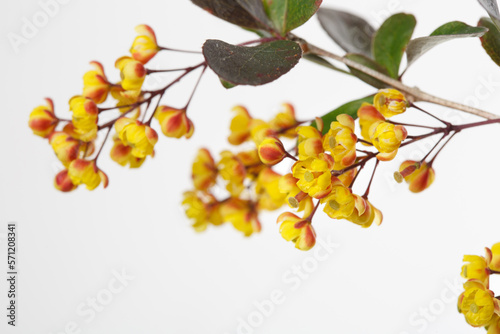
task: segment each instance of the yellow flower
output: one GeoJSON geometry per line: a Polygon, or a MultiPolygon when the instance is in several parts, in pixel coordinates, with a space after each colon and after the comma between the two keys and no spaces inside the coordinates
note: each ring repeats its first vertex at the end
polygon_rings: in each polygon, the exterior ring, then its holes
{"type": "Polygon", "coordinates": [[[278,113],[269,123],[271,129],[276,133],[278,133],[283,136],[289,138],[296,138],[296,133],[295,128],[298,123],[295,117],[295,113],[294,108],[291,104],[285,102],[282,106],[284,110],[278,113]]]}
{"type": "Polygon", "coordinates": [[[258,147],[258,152],[260,159],[264,164],[272,166],[277,164],[283,160],[287,156],[287,152],[286,152],[282,142],[278,139],[274,137],[269,137],[264,139],[258,147]]]}
{"type": "Polygon", "coordinates": [[[141,158],[135,156],[131,153],[133,149],[131,146],[125,145],[118,137],[114,137],[114,144],[110,152],[110,156],[113,161],[117,162],[120,166],[125,166],[129,165],[130,168],[138,168],[142,165],[145,160],[145,157],[141,158]]]}
{"type": "Polygon", "coordinates": [[[236,106],[231,110],[236,113],[236,114],[232,120],[230,126],[230,130],[231,132],[228,138],[229,143],[233,145],[239,145],[246,141],[250,138],[250,134],[253,127],[264,122],[260,120],[252,118],[246,108],[242,106],[236,106]]]}
{"type": "Polygon", "coordinates": [[[302,161],[297,161],[292,168],[293,176],[298,179],[297,185],[300,190],[315,198],[320,199],[326,196],[330,193],[332,186],[332,177],[331,173],[334,163],[333,158],[327,154],[322,153],[316,158],[312,158],[302,161]]]}
{"type": "Polygon", "coordinates": [[[89,63],[94,67],[94,69],[85,73],[83,77],[84,86],[83,91],[83,96],[92,100],[97,104],[104,102],[107,98],[111,85],[108,81],[104,71],[103,66],[99,62],[93,61],[89,63]]]}
{"type": "Polygon", "coordinates": [[[143,83],[147,74],[146,70],[141,62],[129,57],[120,57],[115,63],[115,67],[120,70],[120,75],[122,80],[121,85],[125,90],[134,92],[138,95],[140,92],[143,83]]]}
{"type": "Polygon", "coordinates": [[[360,210],[364,210],[365,202],[360,196],[352,194],[352,190],[347,187],[337,178],[332,178],[332,189],[329,195],[321,200],[321,203],[326,203],[324,208],[324,212],[331,218],[336,219],[349,218],[353,214],[355,207],[358,208],[358,213],[360,210]]]}
{"type": "Polygon", "coordinates": [[[407,136],[407,132],[405,128],[400,125],[396,125],[386,122],[377,122],[372,124],[369,131],[370,137],[373,144],[376,149],[380,152],[377,156],[378,160],[387,161],[392,160],[396,155],[401,143],[407,136]]]}
{"type": "Polygon", "coordinates": [[[184,198],[182,203],[185,209],[186,216],[192,220],[193,220],[193,228],[198,232],[205,231],[209,224],[217,225],[221,225],[223,222],[220,212],[220,206],[218,201],[211,194],[205,193],[200,194],[194,191],[188,191],[183,194],[184,198]]]}
{"type": "Polygon", "coordinates": [[[72,121],[74,128],[74,130],[78,137],[77,139],[87,142],[94,140],[97,136],[98,128],[97,121],[98,123],[98,110],[97,106],[93,100],[80,96],[75,96],[69,100],[70,109],[73,113],[72,117],[72,121]]]}
{"type": "Polygon", "coordinates": [[[494,271],[500,272],[500,243],[496,243],[496,244],[492,246],[491,251],[491,260],[489,264],[489,268],[494,271]]]}
{"type": "Polygon", "coordinates": [[[351,216],[348,217],[347,220],[364,228],[368,228],[374,223],[379,226],[382,222],[383,218],[381,211],[376,208],[368,201],[358,196],[356,205],[351,216]]]}
{"type": "Polygon", "coordinates": [[[227,181],[226,189],[229,191],[232,196],[237,196],[241,193],[244,188],[244,180],[246,176],[246,171],[245,167],[239,158],[229,151],[222,151],[221,154],[221,159],[217,165],[220,175],[223,179],[227,181]]]}
{"type": "Polygon", "coordinates": [[[196,189],[201,190],[206,190],[215,184],[218,173],[217,167],[212,156],[208,150],[204,148],[198,150],[198,153],[192,166],[192,175],[193,183],[196,189]]]}
{"type": "Polygon", "coordinates": [[[130,52],[135,60],[139,61],[143,64],[146,64],[149,60],[155,56],[160,49],[157,43],[155,34],[152,28],[147,25],[139,25],[135,27],[135,31],[139,34],[135,39],[130,50],[130,52]]]}
{"type": "Polygon", "coordinates": [[[180,138],[184,135],[188,140],[194,132],[194,126],[191,120],[187,117],[185,109],[176,109],[171,107],[165,106],[161,106],[157,108],[155,114],[155,118],[159,121],[163,134],[168,137],[180,138]]]}
{"type": "Polygon", "coordinates": [[[77,159],[80,151],[80,141],[70,136],[64,132],[58,131],[52,133],[49,138],[49,142],[59,160],[67,167],[73,160],[77,159]]]}
{"type": "Polygon", "coordinates": [[[54,113],[54,107],[53,103],[51,99],[46,98],[47,106],[40,106],[35,108],[31,113],[29,117],[29,126],[32,130],[34,134],[42,137],[47,138],[55,129],[59,121],[58,120],[54,113]]]}
{"type": "Polygon", "coordinates": [[[384,116],[388,118],[405,112],[409,104],[406,99],[402,93],[394,89],[381,89],[374,97],[374,104],[376,109],[384,116]]]}
{"type": "Polygon", "coordinates": [[[260,172],[258,177],[255,188],[255,192],[258,196],[258,208],[268,210],[275,210],[283,206],[286,195],[280,192],[279,187],[279,183],[282,176],[274,171],[270,168],[266,167],[260,172]]]}
{"type": "Polygon", "coordinates": [[[68,175],[72,183],[76,186],[81,184],[85,184],[88,190],[92,190],[96,188],[102,181],[105,189],[108,185],[108,178],[106,174],[97,167],[94,160],[90,161],[81,159],[76,159],[70,163],[68,170],[68,175]]]}
{"type": "Polygon", "coordinates": [[[399,175],[396,177],[402,176],[409,185],[410,191],[417,193],[422,191],[428,188],[433,182],[435,178],[435,174],[434,169],[425,162],[422,163],[418,169],[419,163],[411,160],[407,160],[402,163],[399,169],[399,175]]]}
{"type": "Polygon", "coordinates": [[[128,118],[122,117],[115,122],[115,130],[123,144],[132,147],[131,154],[135,157],[140,158],[144,158],[148,155],[154,155],[154,146],[158,140],[158,136],[155,130],[139,121],[128,118]]]}
{"type": "Polygon", "coordinates": [[[55,177],[54,181],[54,185],[56,189],[62,192],[69,192],[75,189],[76,189],[77,186],[73,184],[68,174],[68,170],[66,169],[57,174],[55,177]]]}
{"type": "Polygon", "coordinates": [[[500,307],[500,301],[494,297],[492,291],[488,290],[484,283],[478,280],[470,280],[463,284],[465,291],[459,296],[458,305],[459,311],[464,314],[466,320],[472,327],[480,327],[490,324],[494,314],[499,313],[500,307]]]}
{"type": "Polygon", "coordinates": [[[340,170],[353,164],[356,158],[356,149],[357,137],[354,133],[354,121],[352,117],[346,114],[337,115],[337,121],[330,124],[330,129],[323,139],[323,147],[325,151],[331,152],[335,162],[334,169],[340,170]]]}
{"type": "MultiPolygon", "coordinates": [[[[377,110],[373,105],[367,103],[363,103],[357,113],[359,119],[359,123],[361,130],[361,135],[365,141],[371,142],[370,133],[369,135],[369,130],[372,124],[382,121],[383,123],[386,119],[377,110]]],[[[368,145],[367,143],[363,145],[368,145]]]]}
{"type": "Polygon", "coordinates": [[[223,220],[231,223],[237,230],[243,232],[244,236],[249,236],[255,232],[260,232],[261,228],[261,225],[258,219],[257,212],[255,209],[255,204],[252,202],[233,197],[221,204],[220,210],[223,220]]]}
{"type": "Polygon", "coordinates": [[[311,213],[313,206],[312,200],[310,197],[307,201],[307,207],[309,208],[304,211],[304,218],[300,218],[295,214],[288,212],[282,213],[277,219],[277,223],[280,224],[280,233],[285,240],[288,241],[294,242],[297,249],[305,251],[311,249],[315,245],[316,239],[316,233],[309,220],[307,219],[311,213]]]}
{"type": "Polygon", "coordinates": [[[463,258],[463,262],[468,262],[462,266],[462,270],[461,275],[463,278],[470,279],[474,279],[483,282],[486,287],[490,286],[489,285],[489,276],[490,274],[488,268],[488,263],[486,259],[482,256],[470,255],[465,255],[463,258]]]}
{"type": "Polygon", "coordinates": [[[305,160],[309,158],[316,158],[319,154],[323,153],[322,135],[317,129],[311,126],[298,126],[296,130],[298,137],[298,156],[299,160],[305,160]]]}

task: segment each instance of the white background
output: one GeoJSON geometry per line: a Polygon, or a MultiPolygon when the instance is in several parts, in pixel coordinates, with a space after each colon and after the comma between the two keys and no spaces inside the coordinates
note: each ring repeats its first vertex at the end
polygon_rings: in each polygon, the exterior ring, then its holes
{"type": "MultiPolygon", "coordinates": [[[[15,52],[8,38],[10,32],[21,35],[24,17],[30,21],[43,10],[37,1],[2,1],[0,13],[1,97],[0,233],[5,233],[8,221],[19,223],[19,269],[18,328],[6,326],[6,282],[2,277],[0,287],[0,333],[121,333],[231,333],[382,333],[386,334],[443,333],[476,333],[456,310],[462,255],[483,253],[483,248],[500,240],[498,155],[500,134],[497,125],[470,130],[455,137],[435,163],[436,181],[429,190],[417,196],[392,180],[392,173],[403,159],[416,154],[422,157],[433,141],[422,147],[404,149],[395,161],[382,164],[372,187],[371,201],[385,213],[383,226],[362,229],[348,222],[331,220],[320,212],[314,222],[319,240],[331,240],[339,246],[330,254],[319,248],[321,261],[311,252],[300,252],[280,237],[275,221],[276,213],[262,215],[263,232],[246,239],[229,225],[195,234],[179,206],[182,192],[190,187],[190,165],[198,147],[208,146],[215,155],[226,147],[231,106],[245,104],[254,116],[269,120],[285,100],[295,105],[299,119],[309,119],[373,91],[364,83],[303,61],[287,75],[266,87],[223,89],[212,71],[206,74],[189,112],[197,128],[190,141],[161,137],[156,147],[157,156],[138,170],[123,169],[104,154],[98,165],[111,177],[109,189],[90,192],[82,187],[70,194],[58,193],[52,184],[59,165],[48,143],[32,134],[27,125],[29,113],[47,97],[53,97],[59,117],[70,117],[67,102],[71,96],[81,93],[82,78],[91,60],[102,61],[109,79],[118,80],[113,60],[126,54],[135,36],[134,25],[145,23],[153,26],[161,45],[197,50],[208,37],[238,43],[256,38],[252,34],[212,17],[187,1],[95,1],[72,0],[58,7],[56,14],[15,52]],[[123,271],[134,278],[118,293],[110,295],[107,290],[115,271],[123,271]],[[77,311],[80,306],[88,311],[87,299],[112,297],[94,318],[77,311]],[[276,291],[283,292],[282,302],[264,315],[256,306],[276,291]],[[311,272],[300,278],[290,270],[295,266],[311,272]]],[[[485,54],[478,39],[464,39],[443,44],[422,57],[406,75],[406,83],[459,102],[476,103],[485,110],[500,114],[500,70],[485,54]],[[489,79],[497,85],[484,85],[489,79]]],[[[416,15],[418,22],[414,37],[427,35],[446,21],[459,20],[474,25],[485,13],[475,0],[368,0],[324,1],[324,6],[343,8],[359,14],[376,26],[391,12],[405,11],[416,15]]],[[[321,30],[316,17],[296,31],[300,36],[336,52],[341,52],[321,30]]],[[[197,63],[200,57],[161,53],[149,66],[153,68],[172,68],[197,63]]],[[[195,79],[195,75],[168,93],[164,103],[175,106],[184,104],[195,79]]],[[[456,122],[470,122],[478,119],[428,105],[430,111],[456,122]]],[[[432,122],[411,109],[401,121],[432,122]]],[[[0,262],[6,259],[5,234],[1,240],[0,262]]],[[[365,191],[361,181],[355,191],[365,191]]]]}

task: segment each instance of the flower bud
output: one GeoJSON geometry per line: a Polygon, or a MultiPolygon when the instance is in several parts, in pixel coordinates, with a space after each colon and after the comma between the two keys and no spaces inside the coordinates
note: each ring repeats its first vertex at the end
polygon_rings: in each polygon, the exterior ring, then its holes
{"type": "Polygon", "coordinates": [[[142,63],[132,58],[128,57],[120,57],[115,63],[115,67],[120,70],[120,75],[122,80],[121,85],[125,90],[140,91],[143,83],[147,74],[145,69],[142,63]]]}
{"type": "Polygon", "coordinates": [[[99,62],[93,61],[89,63],[94,67],[94,70],[89,71],[84,74],[83,78],[84,86],[82,95],[87,98],[92,99],[96,104],[100,104],[106,100],[111,86],[107,79],[102,65],[99,62]]]}
{"type": "Polygon", "coordinates": [[[435,177],[435,173],[433,169],[428,165],[424,161],[420,166],[420,163],[411,160],[407,160],[402,163],[400,167],[400,173],[401,175],[409,185],[410,191],[417,193],[422,191],[428,188],[433,182],[435,177]]]}
{"type": "Polygon", "coordinates": [[[272,166],[280,162],[287,156],[287,152],[286,152],[282,143],[280,140],[274,137],[268,137],[262,141],[258,148],[259,157],[264,164],[272,166]]]}
{"type": "Polygon", "coordinates": [[[183,136],[188,139],[191,137],[194,131],[194,125],[191,120],[187,117],[185,109],[176,109],[171,107],[165,106],[161,106],[157,108],[155,114],[155,118],[159,121],[163,134],[168,137],[179,138],[183,136]]]}
{"type": "Polygon", "coordinates": [[[75,139],[64,132],[57,131],[52,133],[49,138],[49,142],[51,145],[56,155],[63,165],[67,167],[73,160],[77,159],[80,147],[80,141],[75,139]]]}
{"type": "Polygon", "coordinates": [[[400,92],[394,89],[381,89],[374,97],[374,106],[383,116],[388,118],[392,116],[400,114],[406,111],[407,106],[408,108],[408,103],[404,95],[400,92]]]}
{"type": "Polygon", "coordinates": [[[124,117],[122,117],[115,122],[115,130],[123,144],[132,148],[130,154],[137,158],[145,158],[146,156],[154,154],[154,147],[158,140],[158,136],[155,130],[139,121],[124,117]]]}
{"type": "Polygon", "coordinates": [[[70,110],[73,112],[72,121],[74,128],[75,133],[77,134],[79,139],[86,142],[94,140],[97,136],[98,128],[97,124],[98,120],[98,109],[94,101],[91,100],[82,96],[75,96],[69,100],[70,110]]]}
{"type": "Polygon", "coordinates": [[[135,39],[130,50],[133,58],[145,65],[149,60],[155,56],[160,49],[157,44],[156,36],[152,28],[147,25],[139,25],[135,27],[135,31],[139,34],[135,39]]]}
{"type": "Polygon", "coordinates": [[[90,161],[81,159],[76,159],[70,163],[68,170],[68,175],[74,185],[85,184],[88,190],[92,190],[96,188],[102,181],[105,189],[108,185],[108,179],[107,175],[98,168],[94,160],[90,161]]]}
{"type": "Polygon", "coordinates": [[[64,192],[69,192],[77,188],[77,186],[72,183],[71,179],[68,174],[68,170],[65,169],[57,174],[55,177],[54,181],[54,185],[57,190],[64,192]]]}
{"type": "Polygon", "coordinates": [[[58,123],[58,120],[54,113],[54,108],[53,103],[51,99],[46,98],[47,106],[40,106],[35,108],[31,113],[29,117],[29,126],[32,130],[34,134],[42,137],[47,138],[54,130],[58,123]]]}

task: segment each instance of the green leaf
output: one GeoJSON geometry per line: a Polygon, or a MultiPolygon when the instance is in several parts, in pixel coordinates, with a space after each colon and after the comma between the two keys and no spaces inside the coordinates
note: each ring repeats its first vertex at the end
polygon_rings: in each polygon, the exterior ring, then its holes
{"type": "Polygon", "coordinates": [[[375,61],[385,67],[391,77],[397,79],[399,75],[399,69],[402,57],[413,33],[416,23],[415,17],[408,14],[401,13],[393,15],[386,20],[375,34],[373,41],[373,53],[375,61]]]}
{"type": "Polygon", "coordinates": [[[243,7],[236,1],[232,0],[191,0],[194,4],[204,9],[215,16],[226,21],[237,25],[243,27],[251,29],[266,29],[266,27],[243,7]]]}
{"type": "Polygon", "coordinates": [[[426,37],[417,38],[409,42],[407,49],[408,67],[425,53],[434,47],[442,43],[456,38],[473,37],[481,37],[489,30],[483,27],[473,27],[458,21],[454,21],[445,24],[436,29],[430,36],[426,37]]]}
{"type": "Polygon", "coordinates": [[[274,26],[283,37],[285,35],[290,31],[302,25],[312,17],[321,5],[322,0],[263,0],[267,15],[271,20],[274,26]]]}
{"type": "Polygon", "coordinates": [[[281,40],[265,43],[258,46],[250,47],[232,45],[218,40],[207,40],[203,47],[203,54],[209,66],[220,78],[233,84],[244,85],[262,85],[273,81],[289,71],[297,64],[302,55],[301,47],[293,41],[281,40]]]}
{"type": "Polygon", "coordinates": [[[224,88],[229,89],[236,87],[237,85],[231,83],[221,78],[219,78],[219,79],[221,83],[224,88]]]}
{"type": "Polygon", "coordinates": [[[500,29],[500,14],[496,0],[478,0],[478,1],[481,5],[487,12],[492,20],[492,21],[496,27],[496,29],[500,29]]]}
{"type": "MultiPolygon", "coordinates": [[[[382,66],[371,59],[363,55],[359,54],[351,54],[346,54],[345,58],[349,59],[365,66],[385,75],[389,75],[388,74],[387,70],[382,66]]],[[[376,88],[385,88],[389,86],[381,81],[376,79],[371,76],[353,68],[349,67],[351,73],[363,81],[372,86],[376,88]]]]}
{"type": "Polygon", "coordinates": [[[481,42],[483,47],[492,60],[500,67],[500,32],[495,26],[493,22],[490,18],[482,17],[479,22],[477,26],[485,27],[489,29],[487,33],[481,37],[481,42]]]}
{"type": "MultiPolygon", "coordinates": [[[[323,131],[323,135],[327,133],[330,128],[330,124],[335,121],[337,116],[341,114],[346,114],[350,115],[353,119],[357,119],[357,112],[363,103],[368,103],[372,104],[374,95],[371,95],[357,100],[355,100],[347,103],[341,106],[326,114],[321,117],[323,121],[324,125],[323,131]]],[[[316,122],[312,122],[311,126],[317,127],[316,122]]]]}
{"type": "Polygon", "coordinates": [[[361,54],[367,57],[371,58],[372,54],[371,50],[372,40],[375,30],[369,23],[362,18],[347,12],[326,8],[319,8],[317,16],[322,27],[333,40],[343,49],[348,53],[354,53],[361,54]]]}

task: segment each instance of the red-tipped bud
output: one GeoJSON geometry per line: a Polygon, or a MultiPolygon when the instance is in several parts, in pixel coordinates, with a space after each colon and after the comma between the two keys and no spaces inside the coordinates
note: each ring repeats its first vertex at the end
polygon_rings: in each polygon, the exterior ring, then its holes
{"type": "Polygon", "coordinates": [[[276,164],[282,161],[287,155],[287,153],[282,143],[279,139],[272,137],[268,137],[262,141],[258,148],[258,153],[260,158],[263,163],[271,166],[276,164]]]}

